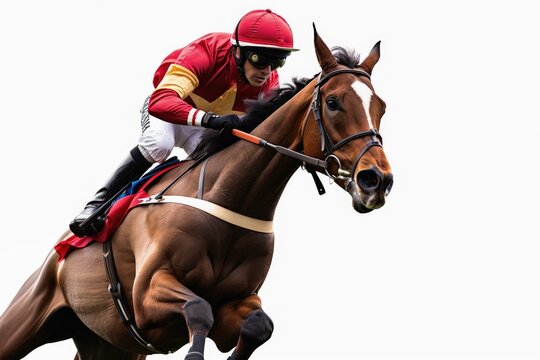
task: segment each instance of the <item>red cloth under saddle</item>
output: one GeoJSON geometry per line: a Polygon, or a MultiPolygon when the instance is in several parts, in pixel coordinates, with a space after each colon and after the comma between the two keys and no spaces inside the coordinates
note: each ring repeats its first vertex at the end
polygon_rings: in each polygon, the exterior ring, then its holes
{"type": "Polygon", "coordinates": [[[149,197],[146,191],[149,185],[165,173],[179,165],[178,162],[159,171],[148,179],[140,188],[136,193],[125,196],[114,202],[106,217],[105,224],[99,232],[90,236],[79,237],[73,234],[66,239],[56,244],[54,248],[59,255],[59,261],[65,259],[69,252],[75,249],[83,248],[95,241],[102,243],[112,236],[125,217],[132,208],[140,204],[140,199],[149,197]]]}

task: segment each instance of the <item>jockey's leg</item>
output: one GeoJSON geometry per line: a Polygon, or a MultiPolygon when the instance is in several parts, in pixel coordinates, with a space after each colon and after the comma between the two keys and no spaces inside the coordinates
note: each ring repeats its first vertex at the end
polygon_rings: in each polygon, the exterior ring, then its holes
{"type": "Polygon", "coordinates": [[[255,294],[240,301],[230,303],[223,306],[216,312],[216,322],[210,336],[221,351],[228,351],[235,345],[235,349],[229,360],[245,360],[249,358],[254,351],[268,340],[271,336],[274,328],[272,320],[269,317],[261,308],[260,298],[255,294]]]}
{"type": "Polygon", "coordinates": [[[80,225],[87,219],[103,204],[109,200],[132,181],[138,179],[152,164],[142,154],[137,145],[132,149],[130,153],[114,172],[112,176],[107,181],[98,191],[90,202],[86,205],[84,209],[70,224],[70,228],[73,233],[80,237],[94,233],[100,230],[104,223],[103,217],[96,218],[92,223],[88,224],[84,227],[80,225]]]}

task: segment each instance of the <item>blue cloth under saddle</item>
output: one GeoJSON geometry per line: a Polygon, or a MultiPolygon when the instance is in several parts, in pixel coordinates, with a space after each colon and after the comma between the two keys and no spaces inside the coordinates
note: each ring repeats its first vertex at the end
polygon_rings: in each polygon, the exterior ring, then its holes
{"type": "Polygon", "coordinates": [[[178,164],[181,162],[176,156],[169,159],[155,167],[148,170],[140,179],[133,181],[129,187],[120,195],[118,197],[115,201],[125,196],[137,193],[142,185],[151,177],[158,172],[165,168],[170,166],[174,164],[178,164]]]}

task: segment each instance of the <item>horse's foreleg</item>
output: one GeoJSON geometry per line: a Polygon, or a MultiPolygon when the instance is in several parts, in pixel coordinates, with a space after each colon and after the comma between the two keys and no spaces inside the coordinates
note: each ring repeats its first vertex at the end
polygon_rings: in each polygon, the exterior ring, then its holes
{"type": "MultiPolygon", "coordinates": [[[[184,318],[192,345],[185,359],[190,360],[204,360],[204,347],[206,338],[214,322],[211,305],[177,281],[174,275],[164,270],[160,270],[154,273],[147,288],[140,289],[134,288],[134,305],[137,324],[143,330],[178,322],[179,318],[184,318]],[[142,296],[137,295],[138,291],[142,296]]],[[[186,333],[177,335],[180,340],[186,333]]]]}
{"type": "Polygon", "coordinates": [[[187,326],[191,336],[192,341],[192,345],[188,353],[185,358],[185,360],[197,360],[204,359],[204,347],[206,338],[214,322],[211,305],[201,298],[194,298],[186,303],[184,306],[184,314],[187,326]]]}
{"type": "Polygon", "coordinates": [[[260,298],[255,294],[243,300],[227,304],[218,309],[216,317],[216,323],[210,335],[214,340],[216,344],[221,351],[228,351],[235,345],[235,349],[229,360],[245,360],[249,358],[254,351],[268,340],[271,336],[274,328],[272,320],[269,317],[261,308],[260,298]]]}
{"type": "Polygon", "coordinates": [[[255,350],[267,341],[272,335],[274,326],[272,321],[261,308],[250,313],[246,318],[240,332],[239,340],[234,352],[229,358],[229,360],[247,360],[255,350]]]}

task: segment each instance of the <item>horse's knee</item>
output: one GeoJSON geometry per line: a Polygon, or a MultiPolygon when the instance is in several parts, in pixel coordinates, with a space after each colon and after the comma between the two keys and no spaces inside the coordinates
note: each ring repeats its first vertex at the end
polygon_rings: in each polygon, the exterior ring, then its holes
{"type": "Polygon", "coordinates": [[[184,314],[186,322],[188,327],[192,333],[203,333],[207,334],[210,330],[214,324],[214,320],[213,316],[212,309],[209,303],[204,300],[200,298],[196,298],[189,301],[184,305],[184,314]]]}
{"type": "Polygon", "coordinates": [[[252,312],[247,316],[243,325],[241,329],[241,335],[245,340],[250,342],[259,346],[268,340],[271,336],[273,332],[274,326],[272,320],[263,310],[259,309],[252,312]]]}

